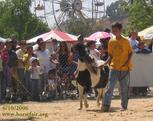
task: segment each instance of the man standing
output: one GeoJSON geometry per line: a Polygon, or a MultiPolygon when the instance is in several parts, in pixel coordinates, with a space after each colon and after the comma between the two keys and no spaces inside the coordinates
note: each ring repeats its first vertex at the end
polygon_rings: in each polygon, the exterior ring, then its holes
{"type": "Polygon", "coordinates": [[[25,84],[24,79],[24,73],[25,69],[24,71],[24,65],[22,60],[24,53],[25,55],[27,51],[26,48],[27,47],[26,42],[25,40],[21,40],[20,43],[20,50],[19,48],[16,52],[18,59],[18,73],[19,79],[22,83],[24,85],[25,84]]]}
{"type": "MultiPolygon", "coordinates": [[[[10,89],[15,89],[15,83],[13,83],[14,81],[12,78],[16,67],[17,65],[17,59],[18,59],[16,54],[14,50],[11,48],[13,47],[12,44],[12,40],[8,38],[6,41],[5,46],[5,47],[1,53],[1,57],[3,62],[3,79],[2,84],[3,88],[2,91],[3,89],[2,95],[5,96],[5,94],[7,98],[11,98],[12,97],[7,97],[7,95],[5,91],[7,90],[7,91],[12,93],[10,89]]],[[[6,97],[2,97],[3,99],[6,97]]]]}
{"type": "Polygon", "coordinates": [[[4,42],[0,40],[0,103],[2,100],[2,87],[3,73],[3,67],[1,54],[4,48],[4,42]]]}
{"type": "Polygon", "coordinates": [[[128,105],[128,95],[129,77],[129,72],[131,69],[131,62],[130,62],[132,55],[132,48],[128,40],[121,35],[122,30],[122,26],[120,23],[116,23],[112,25],[112,33],[117,37],[111,40],[110,41],[108,45],[108,54],[109,56],[105,63],[106,64],[110,63],[109,81],[107,87],[106,92],[104,96],[102,107],[102,109],[104,112],[108,112],[110,108],[112,97],[116,82],[119,81],[121,93],[121,105],[123,110],[126,110],[128,105]]]}

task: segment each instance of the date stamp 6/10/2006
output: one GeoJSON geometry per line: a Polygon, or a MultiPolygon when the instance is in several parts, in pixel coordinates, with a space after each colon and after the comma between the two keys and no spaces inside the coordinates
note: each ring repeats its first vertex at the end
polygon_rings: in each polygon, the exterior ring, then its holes
{"type": "Polygon", "coordinates": [[[42,117],[47,118],[48,117],[48,113],[44,112],[35,112],[29,111],[29,110],[28,106],[24,105],[3,105],[1,111],[2,109],[2,117],[42,117]]]}

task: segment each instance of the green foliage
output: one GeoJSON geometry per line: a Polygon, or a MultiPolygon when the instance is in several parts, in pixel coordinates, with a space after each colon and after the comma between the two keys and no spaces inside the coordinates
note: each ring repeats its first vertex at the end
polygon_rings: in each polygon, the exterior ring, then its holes
{"type": "Polygon", "coordinates": [[[122,0],[118,0],[118,1],[111,3],[110,6],[107,6],[106,13],[106,14],[111,20],[115,21],[121,19],[125,17],[127,17],[127,12],[128,14],[127,9],[129,9],[125,6],[127,6],[127,2],[126,2],[122,0]]]}
{"type": "Polygon", "coordinates": [[[67,28],[69,29],[67,31],[72,34],[77,35],[83,34],[81,35],[85,36],[88,36],[93,33],[97,31],[103,31],[103,25],[102,21],[98,21],[94,23],[91,22],[93,21],[89,19],[85,21],[81,20],[73,22],[71,22],[69,23],[67,28]]]}
{"type": "Polygon", "coordinates": [[[91,34],[92,29],[92,25],[91,27],[90,23],[86,22],[86,23],[80,20],[81,21],[70,22],[68,25],[68,32],[74,34],[74,35],[78,35],[81,34],[85,36],[89,34],[90,32],[91,34]]]}
{"type": "Polygon", "coordinates": [[[0,2],[0,36],[7,37],[14,37],[18,40],[24,39],[28,39],[35,36],[43,33],[49,30],[49,29],[46,24],[45,24],[38,19],[34,16],[32,14],[30,10],[31,0],[6,0],[2,2],[0,2]]]}
{"type": "Polygon", "coordinates": [[[137,29],[139,31],[146,28],[147,27],[151,26],[152,25],[153,15],[153,1],[151,0],[134,0],[133,4],[129,6],[129,23],[130,29],[137,29]]]}

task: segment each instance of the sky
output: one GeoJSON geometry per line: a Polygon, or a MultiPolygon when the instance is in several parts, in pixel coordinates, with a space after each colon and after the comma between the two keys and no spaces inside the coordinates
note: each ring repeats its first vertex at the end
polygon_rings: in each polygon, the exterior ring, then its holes
{"type": "MultiPolygon", "coordinates": [[[[52,13],[53,13],[52,6],[52,0],[47,0],[51,2],[47,2],[45,4],[45,11],[38,11],[36,12],[37,16],[41,17],[41,18],[45,23],[47,20],[47,24],[48,23],[50,28],[52,28],[55,24],[55,22],[54,17],[52,13]],[[46,15],[43,14],[46,13],[50,13],[46,15]]],[[[90,8],[91,11],[91,2],[92,4],[91,0],[84,0],[82,1],[87,1],[83,3],[83,7],[90,8]]],[[[107,6],[111,4],[113,2],[118,1],[116,0],[105,0],[105,6],[107,6]]],[[[37,2],[35,3],[38,4],[39,2],[44,5],[43,0],[33,0],[37,2]]],[[[55,4],[54,6],[57,11],[58,9],[60,8],[59,5],[60,4],[55,4]]],[[[91,12],[89,13],[90,12],[85,12],[86,16],[91,17],[91,12]]],[[[35,6],[33,1],[32,5],[31,10],[34,11],[34,8],[35,6]]],[[[56,15],[56,17],[63,16],[59,13],[61,12],[57,12],[56,15]]],[[[53,0],[55,1],[62,1],[60,0],[53,0]]],[[[100,8],[100,9],[104,9],[102,8],[104,7],[100,8]]],[[[65,20],[66,18],[65,16],[65,18],[63,17],[65,20]]],[[[103,0],[99,0],[101,1],[103,0]]]]}

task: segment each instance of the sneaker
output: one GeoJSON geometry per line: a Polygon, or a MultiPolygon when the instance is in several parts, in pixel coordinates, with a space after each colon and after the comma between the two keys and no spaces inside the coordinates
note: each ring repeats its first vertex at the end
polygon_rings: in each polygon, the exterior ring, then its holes
{"type": "Polygon", "coordinates": [[[121,107],[123,108],[119,111],[126,111],[127,109],[127,107],[121,107]]]}

